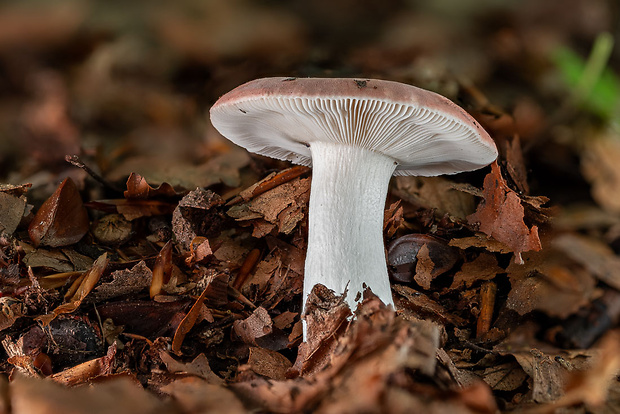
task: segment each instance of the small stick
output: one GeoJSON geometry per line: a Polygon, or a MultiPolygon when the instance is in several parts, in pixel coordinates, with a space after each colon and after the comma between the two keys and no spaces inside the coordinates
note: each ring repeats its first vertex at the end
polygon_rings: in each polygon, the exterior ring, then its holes
{"type": "Polygon", "coordinates": [[[88,173],[91,177],[105,187],[117,192],[123,193],[124,190],[109,182],[102,177],[81,161],[77,155],[65,155],[65,161],[83,170],[88,173]]]}

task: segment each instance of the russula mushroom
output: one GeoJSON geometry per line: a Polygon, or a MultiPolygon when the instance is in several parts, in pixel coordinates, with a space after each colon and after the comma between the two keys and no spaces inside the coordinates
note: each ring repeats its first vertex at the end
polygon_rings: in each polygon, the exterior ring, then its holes
{"type": "Polygon", "coordinates": [[[385,204],[391,175],[408,175],[431,176],[475,170],[492,162],[497,156],[497,149],[492,139],[474,119],[461,108],[440,95],[408,85],[382,80],[299,78],[263,78],[243,84],[221,97],[210,110],[211,121],[215,128],[228,139],[254,153],[313,167],[309,207],[308,242],[304,281],[304,303],[315,284],[320,283],[340,294],[347,292],[347,301],[353,310],[365,285],[385,303],[393,305],[387,269],[382,230],[385,204]]]}

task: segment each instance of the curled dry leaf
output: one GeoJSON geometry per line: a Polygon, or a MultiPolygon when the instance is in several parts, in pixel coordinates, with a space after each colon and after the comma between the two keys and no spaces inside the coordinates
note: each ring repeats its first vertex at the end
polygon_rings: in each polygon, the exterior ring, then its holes
{"type": "Polygon", "coordinates": [[[28,231],[30,238],[35,246],[44,245],[55,247],[69,245],[77,242],[85,235],[89,228],[90,221],[77,188],[75,184],[71,178],[67,178],[60,184],[56,190],[43,204],[37,212],[30,225],[28,231]]]}
{"type": "Polygon", "coordinates": [[[250,201],[231,207],[226,214],[238,221],[244,221],[261,219],[265,222],[253,221],[255,228],[253,237],[262,237],[277,227],[279,232],[289,234],[302,219],[309,199],[310,179],[296,178],[261,194],[250,201]]]}
{"type": "Polygon", "coordinates": [[[161,184],[156,188],[154,188],[147,183],[146,179],[139,174],[132,172],[127,180],[127,189],[124,193],[124,197],[127,199],[147,199],[160,196],[167,197],[173,197],[178,195],[178,194],[171,185],[165,182],[161,184]]]}
{"type": "Polygon", "coordinates": [[[263,307],[258,307],[249,317],[243,320],[235,321],[233,325],[233,331],[244,343],[252,345],[257,345],[256,340],[270,334],[273,328],[273,323],[269,314],[263,307]]]}
{"type": "Polygon", "coordinates": [[[109,346],[106,356],[90,360],[66,369],[58,373],[51,376],[51,379],[56,382],[69,386],[73,386],[89,382],[98,377],[105,376],[111,374],[113,366],[112,366],[116,351],[116,345],[109,346]]]}
{"type": "Polygon", "coordinates": [[[86,297],[93,289],[99,280],[108,264],[107,253],[103,253],[93,264],[91,268],[83,277],[75,293],[68,299],[66,303],[55,308],[51,313],[37,317],[37,319],[45,326],[47,325],[60,314],[69,313],[75,311],[86,297]]]}
{"type": "Polygon", "coordinates": [[[207,383],[217,385],[223,385],[224,381],[213,372],[209,364],[207,357],[202,353],[200,354],[189,363],[185,363],[177,361],[168,353],[162,350],[159,354],[159,356],[169,372],[182,375],[191,375],[199,377],[205,380],[207,383]]]}
{"type": "Polygon", "coordinates": [[[534,225],[530,229],[523,221],[525,213],[519,197],[507,184],[501,174],[500,168],[495,161],[491,166],[492,170],[485,178],[483,187],[484,199],[478,206],[476,212],[467,217],[468,223],[473,224],[481,231],[507,246],[515,253],[515,262],[522,263],[521,253],[530,250],[539,251],[542,247],[538,234],[538,227],[534,225]]]}
{"type": "Polygon", "coordinates": [[[473,261],[464,263],[459,271],[455,275],[452,283],[449,289],[454,290],[459,289],[464,286],[467,288],[471,287],[475,282],[480,281],[491,280],[499,273],[505,272],[506,271],[499,266],[497,260],[494,256],[483,252],[474,259],[473,261]]]}
{"type": "Polygon", "coordinates": [[[175,332],[172,343],[171,348],[174,353],[181,356],[181,346],[184,339],[194,325],[202,320],[207,320],[209,323],[214,321],[213,317],[208,309],[204,305],[204,301],[208,290],[205,288],[199,297],[186,315],[179,324],[175,332]]]}

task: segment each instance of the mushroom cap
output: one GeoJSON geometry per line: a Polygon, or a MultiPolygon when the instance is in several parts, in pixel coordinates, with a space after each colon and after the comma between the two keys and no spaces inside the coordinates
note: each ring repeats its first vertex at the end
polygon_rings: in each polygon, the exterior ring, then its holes
{"type": "Polygon", "coordinates": [[[238,87],[221,97],[210,110],[211,122],[220,133],[236,144],[255,153],[308,166],[312,165],[310,144],[317,141],[339,143],[361,147],[392,157],[398,165],[394,174],[430,176],[474,170],[491,163],[497,156],[497,149],[493,140],[477,122],[461,108],[441,95],[409,85],[385,80],[338,78],[290,78],[279,77],[253,80],[238,87]]]}

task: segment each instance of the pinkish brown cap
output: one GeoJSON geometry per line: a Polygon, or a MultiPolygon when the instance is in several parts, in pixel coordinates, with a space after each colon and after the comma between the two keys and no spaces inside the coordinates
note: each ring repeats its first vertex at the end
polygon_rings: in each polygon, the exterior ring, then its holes
{"type": "Polygon", "coordinates": [[[235,143],[255,153],[308,166],[312,164],[309,144],[317,141],[349,144],[384,154],[394,159],[398,164],[394,174],[429,176],[475,170],[492,162],[498,156],[495,143],[482,127],[465,111],[443,96],[409,85],[383,80],[336,78],[263,78],[243,84],[221,97],[210,110],[212,124],[223,135],[235,143]]]}

